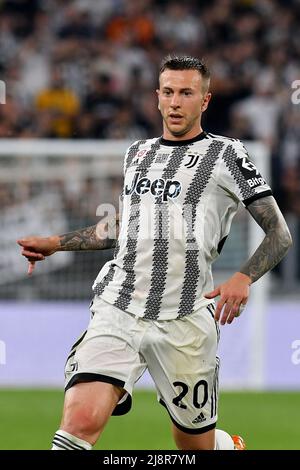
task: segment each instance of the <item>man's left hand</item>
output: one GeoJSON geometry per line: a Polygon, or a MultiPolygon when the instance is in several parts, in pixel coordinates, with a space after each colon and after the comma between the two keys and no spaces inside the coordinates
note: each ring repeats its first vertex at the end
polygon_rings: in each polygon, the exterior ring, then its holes
{"type": "Polygon", "coordinates": [[[227,281],[216,288],[211,292],[203,296],[206,298],[211,299],[220,296],[220,299],[217,304],[215,315],[215,320],[218,322],[221,317],[221,324],[225,326],[225,323],[231,324],[235,317],[238,317],[248,300],[251,282],[251,278],[243,273],[237,272],[227,281]]]}

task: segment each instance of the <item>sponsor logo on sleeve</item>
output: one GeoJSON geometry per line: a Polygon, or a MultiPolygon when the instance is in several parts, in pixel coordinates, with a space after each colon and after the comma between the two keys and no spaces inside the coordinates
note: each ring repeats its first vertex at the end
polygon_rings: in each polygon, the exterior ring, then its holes
{"type": "Polygon", "coordinates": [[[247,180],[248,185],[252,188],[266,184],[266,181],[261,177],[255,177],[247,180]]]}
{"type": "Polygon", "coordinates": [[[245,157],[239,158],[237,160],[237,164],[240,170],[248,184],[250,188],[255,188],[262,185],[266,184],[266,182],[257,169],[253,162],[251,162],[247,156],[243,156],[245,157]]]}

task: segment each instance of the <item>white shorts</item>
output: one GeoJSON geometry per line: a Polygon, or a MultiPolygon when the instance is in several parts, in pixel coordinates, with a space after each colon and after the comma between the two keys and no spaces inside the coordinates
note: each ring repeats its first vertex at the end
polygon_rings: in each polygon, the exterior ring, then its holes
{"type": "Polygon", "coordinates": [[[71,349],[65,368],[66,390],[80,382],[100,381],[110,383],[123,388],[128,392],[118,404],[113,414],[123,414],[130,410],[131,404],[131,397],[134,385],[147,368],[155,383],[159,402],[166,407],[172,421],[181,430],[188,433],[203,433],[215,427],[217,419],[219,359],[216,355],[219,331],[213,316],[213,306],[210,305],[180,319],[161,321],[145,320],[125,312],[95,296],[91,306],[92,318],[87,330],[71,349]]]}

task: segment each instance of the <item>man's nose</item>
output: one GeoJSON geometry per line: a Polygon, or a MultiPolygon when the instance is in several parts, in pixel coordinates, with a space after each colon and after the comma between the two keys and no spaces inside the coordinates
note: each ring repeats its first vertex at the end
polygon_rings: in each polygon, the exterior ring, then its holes
{"type": "Polygon", "coordinates": [[[174,94],[172,97],[171,103],[171,107],[173,108],[177,108],[180,107],[180,97],[178,95],[174,94]]]}

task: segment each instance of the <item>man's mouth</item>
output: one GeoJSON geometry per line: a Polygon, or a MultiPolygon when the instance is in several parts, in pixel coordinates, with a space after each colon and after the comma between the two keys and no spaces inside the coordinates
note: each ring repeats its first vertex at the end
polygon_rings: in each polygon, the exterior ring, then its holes
{"type": "Polygon", "coordinates": [[[182,120],[183,116],[181,114],[177,113],[171,113],[170,112],[169,117],[171,121],[172,122],[177,123],[182,120]]]}

